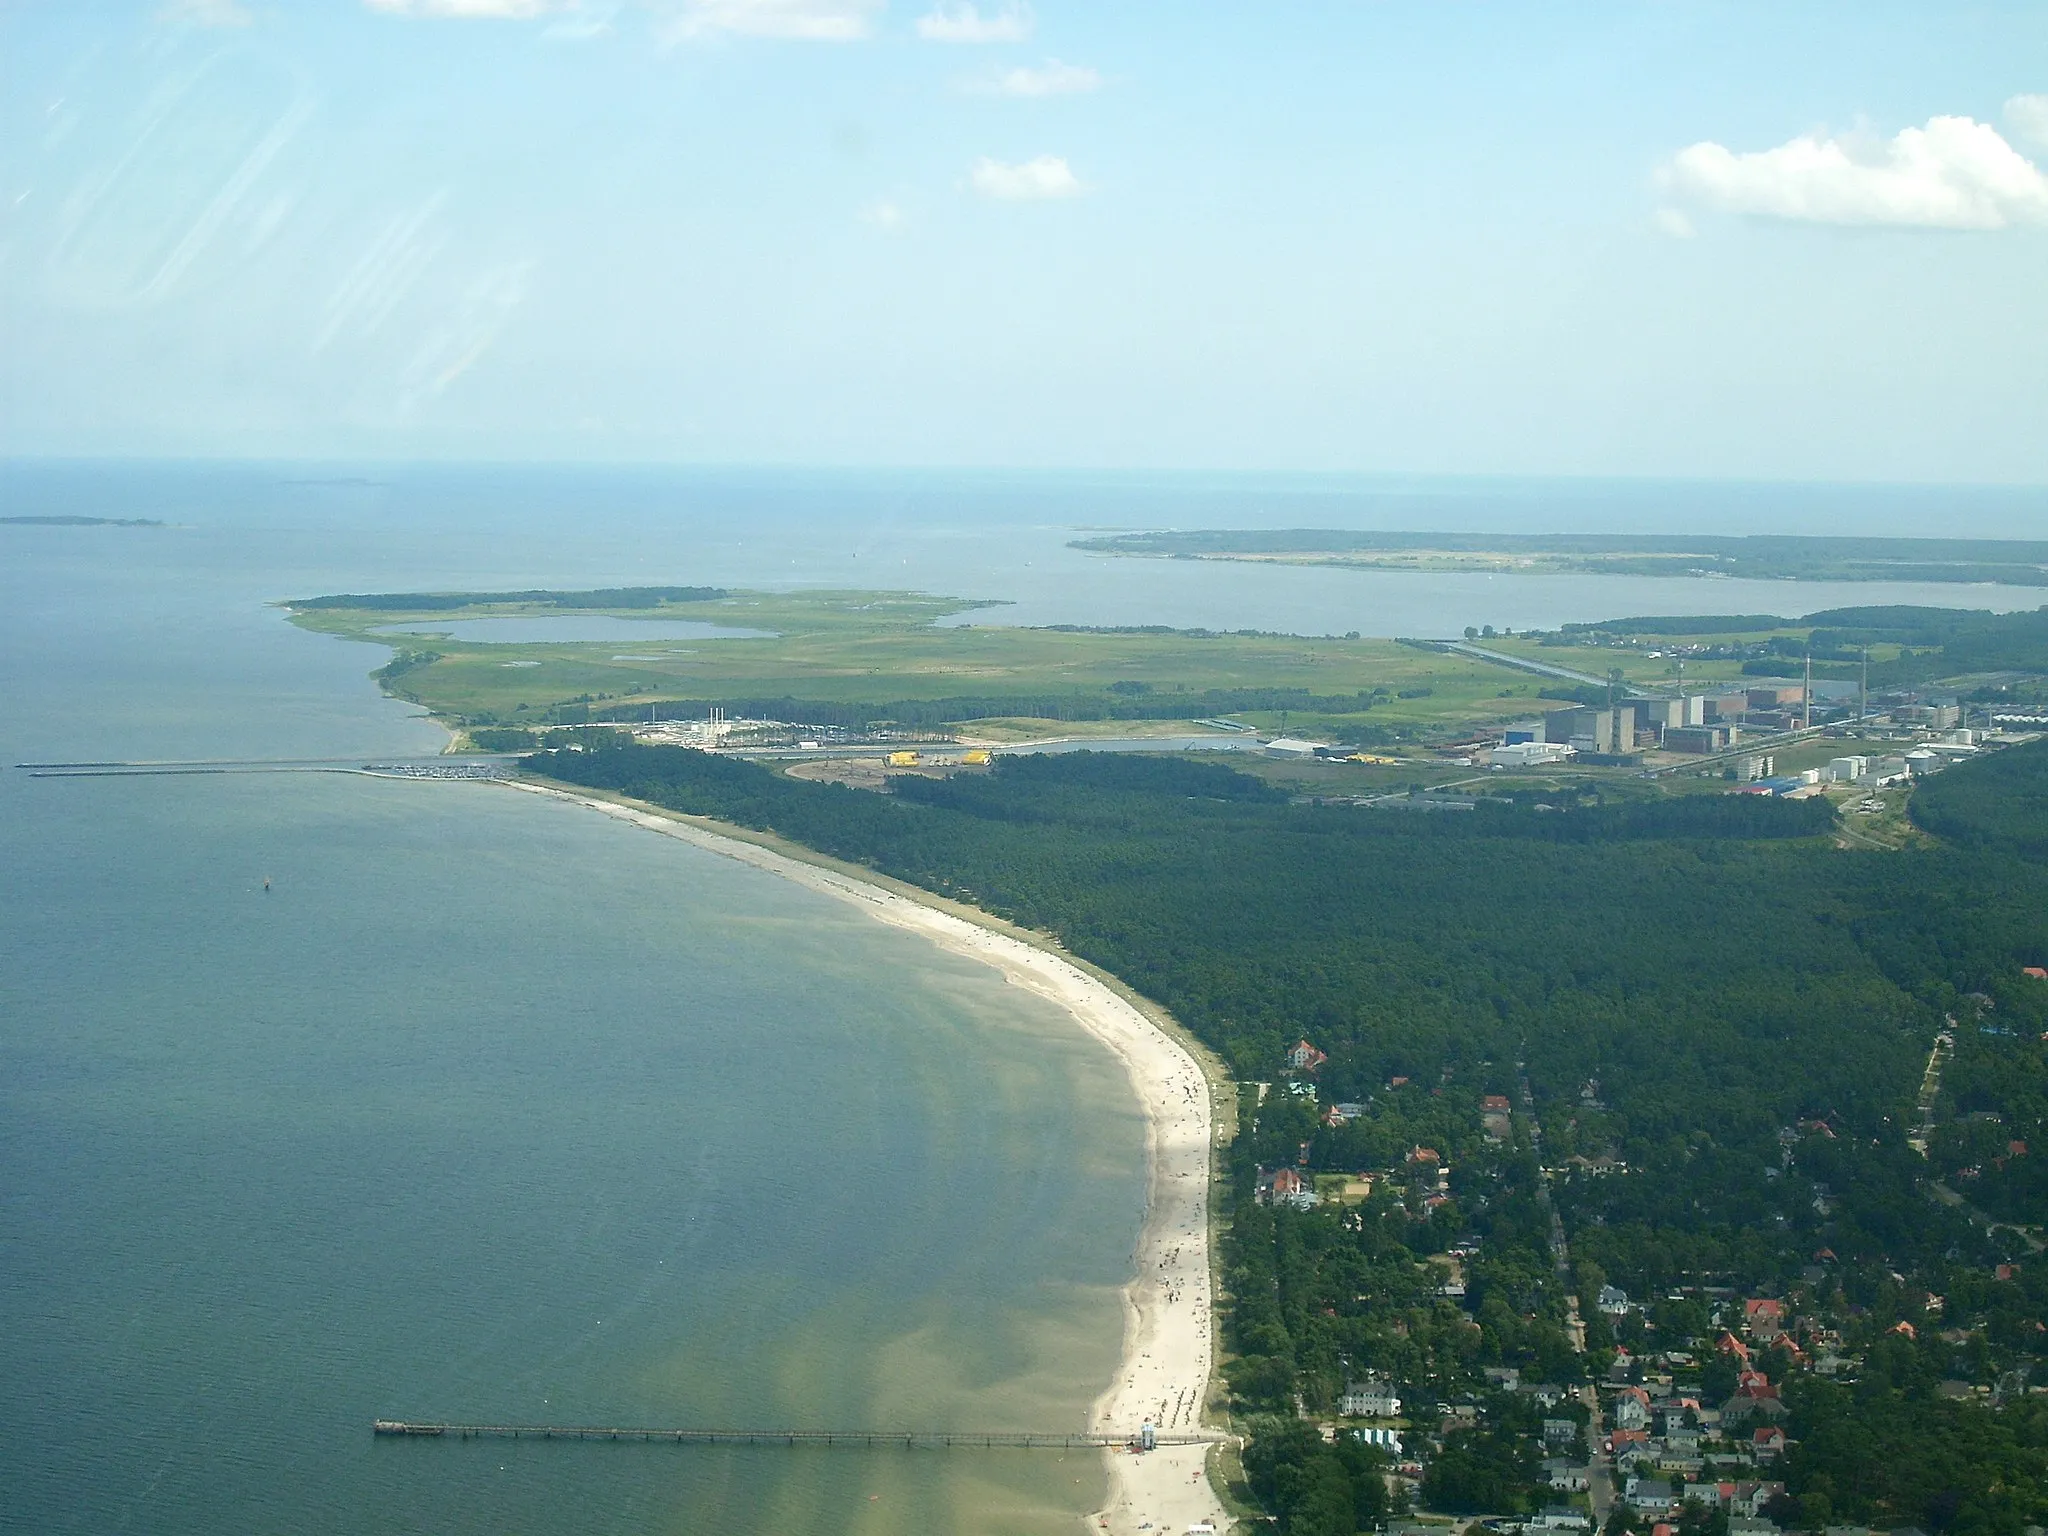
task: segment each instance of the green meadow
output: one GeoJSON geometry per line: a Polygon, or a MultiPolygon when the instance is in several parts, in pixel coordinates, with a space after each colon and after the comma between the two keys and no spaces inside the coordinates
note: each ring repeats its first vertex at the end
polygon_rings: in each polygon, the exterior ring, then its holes
{"type": "Polygon", "coordinates": [[[1143,700],[1149,717],[1116,723],[1138,731],[1209,714],[1211,691],[1305,690],[1307,705],[1233,709],[1231,716],[1262,727],[1328,731],[1365,716],[1389,733],[1446,734],[1526,715],[1556,697],[1545,679],[1485,661],[1443,654],[1388,639],[1152,629],[1086,630],[1005,626],[999,605],[910,592],[842,591],[734,592],[696,600],[611,608],[574,606],[578,616],[692,621],[768,633],[765,637],[494,643],[462,638],[460,620],[556,617],[565,609],[551,602],[512,601],[423,608],[286,604],[293,622],[311,630],[390,647],[398,653],[380,675],[387,687],[456,725],[559,720],[590,706],[787,698],[880,708],[901,701],[977,700],[995,706],[968,717],[998,722],[992,735],[1018,739],[1072,726],[1063,703],[1143,700]]]}

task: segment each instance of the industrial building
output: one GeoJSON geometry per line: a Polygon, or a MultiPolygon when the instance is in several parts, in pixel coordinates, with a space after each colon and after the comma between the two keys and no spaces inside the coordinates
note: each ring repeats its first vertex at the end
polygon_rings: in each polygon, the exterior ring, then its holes
{"type": "Polygon", "coordinates": [[[1495,767],[1522,768],[1565,762],[1574,756],[1574,748],[1567,743],[1525,741],[1503,743],[1492,750],[1491,759],[1495,767]]]}
{"type": "Polygon", "coordinates": [[[1264,751],[1267,756],[1278,758],[1298,759],[1313,758],[1328,745],[1301,739],[1280,737],[1265,743],[1264,751]]]}
{"type": "Polygon", "coordinates": [[[1734,745],[1739,739],[1739,732],[1735,727],[1724,724],[1705,724],[1697,726],[1667,728],[1663,735],[1663,745],[1667,751],[1695,755],[1706,755],[1725,750],[1734,745]]]}
{"type": "Polygon", "coordinates": [[[1583,754],[1618,756],[1632,754],[1636,749],[1637,714],[1633,705],[1624,704],[1609,708],[1582,707],[1548,712],[1544,718],[1544,741],[1549,744],[1564,744],[1583,754]]]}

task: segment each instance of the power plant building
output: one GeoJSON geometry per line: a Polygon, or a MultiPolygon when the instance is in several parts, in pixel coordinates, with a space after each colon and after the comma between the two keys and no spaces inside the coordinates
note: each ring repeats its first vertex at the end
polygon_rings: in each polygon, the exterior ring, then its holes
{"type": "Polygon", "coordinates": [[[1625,755],[1634,753],[1637,715],[1633,705],[1625,704],[1612,708],[1582,707],[1548,712],[1544,718],[1544,739],[1546,743],[1571,745],[1577,752],[1598,755],[1625,755]]]}

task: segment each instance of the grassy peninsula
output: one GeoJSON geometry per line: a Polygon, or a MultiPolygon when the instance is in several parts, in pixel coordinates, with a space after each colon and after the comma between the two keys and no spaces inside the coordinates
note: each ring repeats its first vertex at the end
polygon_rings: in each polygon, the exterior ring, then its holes
{"type": "MultiPolygon", "coordinates": [[[[764,592],[640,588],[629,605],[606,592],[351,595],[294,600],[284,605],[300,627],[396,649],[380,676],[386,687],[460,728],[645,720],[651,706],[685,716],[719,705],[729,713],[855,728],[882,720],[918,730],[978,724],[988,740],[1057,734],[1101,722],[1127,732],[1148,722],[1179,724],[1224,714],[1258,727],[1350,731],[1362,742],[1445,739],[1575,696],[1543,678],[1389,639],[1138,627],[1025,627],[1002,624],[999,604],[913,592],[849,591],[764,592]],[[577,643],[536,638],[499,644],[462,638],[465,619],[555,617],[568,612],[631,619],[684,620],[752,634],[750,638],[627,639],[577,643]]],[[[1659,664],[1634,657],[1631,670],[1654,675],[1659,664]]]]}
{"type": "Polygon", "coordinates": [[[840,590],[773,592],[673,586],[564,591],[350,594],[292,600],[282,605],[298,626],[392,650],[378,677],[388,691],[422,705],[456,730],[496,730],[703,717],[709,712],[857,732],[872,726],[996,742],[1060,735],[1180,731],[1214,718],[1373,749],[1411,749],[1469,740],[1562,704],[1605,702],[1609,683],[1652,694],[1735,688],[1757,679],[1798,678],[1810,658],[1815,678],[1887,689],[1943,684],[2019,704],[2039,697],[2048,667],[2048,613],[1885,607],[1830,610],[1795,618],[1764,614],[1621,618],[1520,634],[1468,627],[1474,649],[1454,653],[1435,642],[1156,627],[1026,627],[1001,623],[1002,604],[915,592],[840,590]],[[703,627],[684,639],[622,625],[605,641],[553,640],[543,624],[510,640],[474,637],[470,620],[677,620],[703,627]]]}

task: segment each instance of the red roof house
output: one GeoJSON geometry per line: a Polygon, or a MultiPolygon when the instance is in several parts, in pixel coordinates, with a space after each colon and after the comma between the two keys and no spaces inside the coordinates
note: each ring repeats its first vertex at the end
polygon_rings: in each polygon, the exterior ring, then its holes
{"type": "Polygon", "coordinates": [[[1770,1298],[1752,1298],[1744,1302],[1744,1325],[1751,1338],[1761,1342],[1767,1342],[1777,1337],[1782,1331],[1784,1311],[1781,1301],[1770,1298]]]}
{"type": "Polygon", "coordinates": [[[1327,1056],[1303,1038],[1287,1052],[1286,1062],[1289,1069],[1313,1073],[1327,1061],[1327,1056]]]}

